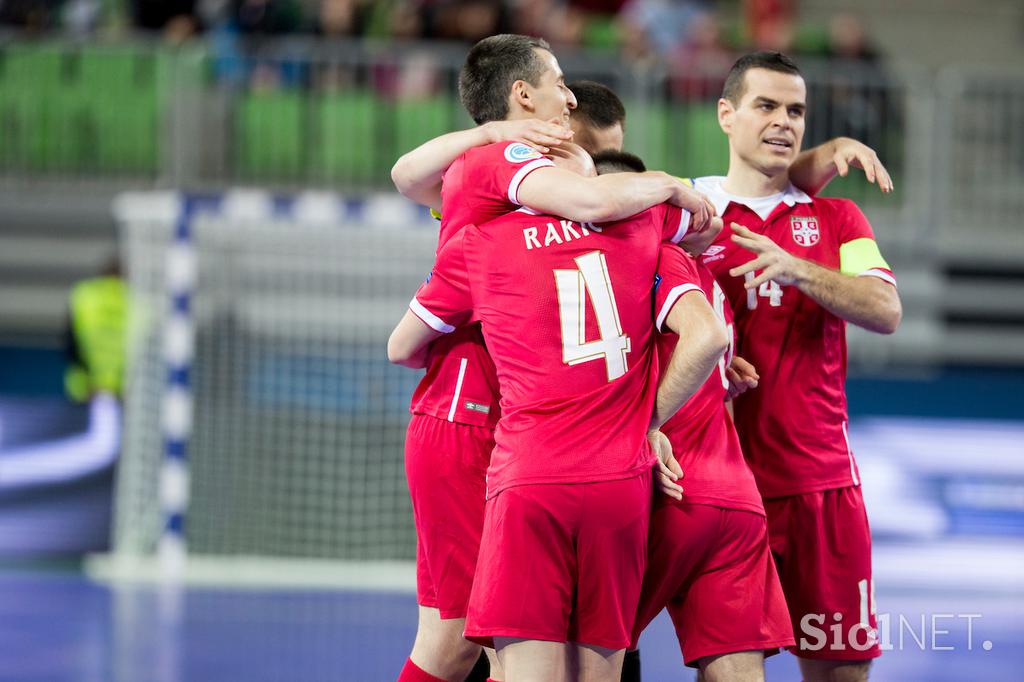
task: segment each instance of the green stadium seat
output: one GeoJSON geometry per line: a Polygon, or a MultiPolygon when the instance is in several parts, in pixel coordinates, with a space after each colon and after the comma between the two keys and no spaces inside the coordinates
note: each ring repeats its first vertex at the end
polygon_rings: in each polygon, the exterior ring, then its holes
{"type": "Polygon", "coordinates": [[[87,136],[91,164],[100,172],[156,172],[158,165],[158,156],[162,130],[159,122],[161,107],[157,80],[157,56],[151,53],[132,50],[106,50],[102,48],[84,48],[79,56],[79,97],[87,136]]]}
{"type": "Polygon", "coordinates": [[[236,117],[236,154],[237,170],[243,178],[262,179],[271,178],[298,179],[304,171],[304,148],[303,141],[306,124],[305,96],[292,92],[268,91],[257,91],[243,95],[239,100],[236,117]]]}
{"type": "Polygon", "coordinates": [[[158,97],[153,54],[132,49],[85,47],[78,50],[41,45],[17,44],[3,51],[0,79],[0,164],[6,167],[46,173],[67,171],[156,172],[160,137],[158,97]]]}
{"type": "Polygon", "coordinates": [[[807,55],[828,56],[831,41],[828,26],[821,24],[802,22],[798,25],[790,52],[794,54],[807,55]]]}
{"type": "Polygon", "coordinates": [[[627,102],[625,107],[629,113],[625,149],[646,149],[644,156],[645,164],[652,169],[665,171],[683,177],[692,177],[725,173],[728,163],[728,142],[717,123],[717,105],[712,102],[700,102],[672,105],[657,103],[642,104],[627,102]],[[641,137],[645,142],[641,145],[637,143],[641,137]]]}
{"type": "Polygon", "coordinates": [[[312,151],[313,164],[317,177],[333,183],[339,181],[368,182],[381,179],[390,160],[383,157],[378,146],[376,120],[380,110],[378,101],[371,93],[363,91],[326,94],[317,102],[317,113],[320,135],[319,142],[312,151]]]}
{"type": "Polygon", "coordinates": [[[58,120],[61,88],[64,74],[65,56],[60,49],[47,45],[15,45],[3,50],[0,96],[0,158],[5,166],[32,171],[44,170],[55,165],[54,156],[61,142],[58,120]]]}
{"type": "Polygon", "coordinates": [[[593,13],[587,15],[584,22],[582,42],[585,47],[608,52],[613,52],[620,47],[621,40],[614,15],[593,13]]]}
{"type": "Polygon", "coordinates": [[[448,96],[436,96],[427,98],[397,101],[394,105],[395,123],[395,147],[392,151],[392,157],[397,158],[402,154],[439,135],[451,132],[454,118],[454,101],[448,96]]]}
{"type": "Polygon", "coordinates": [[[718,124],[717,111],[717,102],[696,102],[673,108],[673,130],[680,132],[676,137],[678,146],[673,156],[678,166],[671,166],[671,172],[689,177],[724,174],[728,168],[729,152],[728,140],[718,124]]]}
{"type": "Polygon", "coordinates": [[[670,166],[669,122],[667,107],[658,103],[642,103],[627,101],[625,107],[627,112],[626,135],[624,147],[627,151],[643,149],[642,156],[647,167],[653,170],[668,170],[670,166]]]}

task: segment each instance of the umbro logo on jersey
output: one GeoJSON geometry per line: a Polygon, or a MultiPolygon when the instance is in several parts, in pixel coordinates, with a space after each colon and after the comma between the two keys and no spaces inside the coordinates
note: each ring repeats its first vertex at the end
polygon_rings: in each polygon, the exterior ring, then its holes
{"type": "Polygon", "coordinates": [[[511,163],[522,163],[529,160],[542,158],[541,153],[532,147],[523,143],[513,143],[506,147],[504,154],[505,158],[511,163]]]}
{"type": "Polygon", "coordinates": [[[725,256],[724,252],[726,247],[721,245],[712,245],[707,248],[701,256],[705,263],[712,262],[716,260],[723,259],[725,256]]]}
{"type": "Polygon", "coordinates": [[[818,242],[820,238],[820,232],[817,218],[813,216],[792,216],[790,220],[793,238],[796,243],[801,246],[808,247],[812,246],[818,242]]]}
{"type": "Polygon", "coordinates": [[[490,410],[490,406],[470,401],[466,401],[463,406],[468,410],[475,411],[484,414],[488,414],[490,410]]]}

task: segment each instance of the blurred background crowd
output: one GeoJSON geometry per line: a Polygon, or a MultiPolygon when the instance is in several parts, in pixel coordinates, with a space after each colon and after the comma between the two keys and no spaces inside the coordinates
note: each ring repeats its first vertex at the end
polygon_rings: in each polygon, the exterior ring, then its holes
{"type": "Polygon", "coordinates": [[[652,59],[729,61],[736,51],[756,48],[874,62],[878,54],[857,16],[841,12],[825,25],[800,23],[796,0],[744,0],[740,3],[695,0],[1,0],[0,23],[33,34],[63,33],[72,35],[108,37],[143,31],[160,35],[174,44],[202,34],[227,33],[247,38],[305,34],[336,38],[367,38],[385,41],[444,40],[472,43],[487,35],[509,32],[543,36],[556,48],[592,48],[639,60],[652,59]]]}
{"type": "MultiPolygon", "coordinates": [[[[842,134],[859,138],[883,152],[889,142],[882,136],[901,130],[904,113],[894,102],[889,68],[862,18],[839,2],[800,3],[795,0],[23,0],[0,0],[1,90],[13,91],[9,105],[0,96],[0,134],[15,138],[0,144],[0,166],[32,172],[92,169],[173,174],[173,185],[192,180],[170,167],[168,150],[177,146],[167,129],[192,125],[203,130],[181,133],[194,140],[232,116],[236,123],[215,137],[239,136],[243,139],[230,150],[216,140],[204,141],[201,151],[174,155],[179,162],[207,168],[214,177],[310,180],[310,156],[351,153],[353,166],[339,175],[338,164],[327,160],[329,179],[383,185],[391,159],[432,135],[469,123],[453,100],[457,72],[465,48],[485,36],[505,32],[544,36],[563,60],[563,69],[573,78],[594,78],[616,89],[643,119],[650,105],[657,109],[644,131],[686,128],[681,137],[716,138],[713,106],[728,68],[739,54],[755,49],[779,50],[827,67],[829,78],[810,80],[818,124],[808,132],[811,144],[842,134]],[[319,131],[360,129],[359,141],[374,140],[373,149],[334,150],[318,143],[316,115],[322,96],[340,98],[319,131]],[[226,100],[219,108],[212,96],[194,113],[205,121],[189,125],[188,101],[172,96],[188,78],[226,100]],[[108,122],[111,129],[137,129],[151,141],[103,153],[108,122]],[[691,108],[677,123],[664,105],[674,103],[691,108]],[[37,85],[36,100],[18,88],[19,78],[37,85]],[[397,121],[392,127],[381,108],[395,102],[397,121]],[[86,102],[105,92],[111,94],[105,103],[86,102]],[[25,134],[39,136],[39,143],[25,143],[25,134]],[[313,96],[304,103],[287,99],[301,95],[313,96]],[[222,163],[209,161],[211,156],[232,157],[222,163]],[[45,119],[33,122],[36,107],[45,119]],[[192,62],[179,57],[200,53],[192,62]]],[[[634,149],[658,155],[650,160],[674,171],[704,172],[692,158],[708,145],[700,140],[663,154],[666,145],[634,140],[634,149]]],[[[887,159],[898,164],[898,150],[887,159]]]]}

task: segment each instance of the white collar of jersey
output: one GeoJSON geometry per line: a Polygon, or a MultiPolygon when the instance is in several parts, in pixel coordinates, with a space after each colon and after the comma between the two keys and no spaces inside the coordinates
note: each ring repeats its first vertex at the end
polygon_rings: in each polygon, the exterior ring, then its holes
{"type": "MultiPolygon", "coordinates": [[[[767,197],[742,197],[728,193],[722,187],[725,176],[706,176],[693,179],[694,188],[707,195],[714,205],[719,216],[723,216],[730,203],[735,203],[746,206],[757,212],[756,204],[762,204],[767,197]]],[[[797,203],[812,203],[812,198],[794,185],[790,183],[786,189],[777,195],[778,199],[772,208],[780,203],[784,203],[791,207],[797,203]]],[[[768,216],[764,215],[762,220],[768,216]]]]}

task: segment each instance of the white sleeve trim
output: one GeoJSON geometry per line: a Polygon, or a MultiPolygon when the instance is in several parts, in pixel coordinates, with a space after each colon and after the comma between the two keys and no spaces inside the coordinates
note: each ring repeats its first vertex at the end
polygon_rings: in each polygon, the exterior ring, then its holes
{"type": "Polygon", "coordinates": [[[688,232],[691,219],[691,213],[686,209],[681,209],[681,214],[680,223],[676,232],[671,241],[675,244],[678,244],[681,240],[688,232]]]}
{"type": "Polygon", "coordinates": [[[870,277],[875,277],[887,282],[895,287],[897,283],[894,277],[886,271],[879,269],[871,269],[856,275],[859,277],[869,276],[870,277]]]}
{"type": "Polygon", "coordinates": [[[426,324],[436,331],[443,333],[450,333],[454,331],[455,327],[446,323],[426,308],[414,297],[411,301],[409,305],[410,310],[426,324]]]}
{"type": "Polygon", "coordinates": [[[543,157],[532,161],[524,165],[515,173],[510,182],[508,189],[508,197],[511,203],[516,205],[520,205],[518,198],[518,192],[521,182],[525,179],[528,174],[537,169],[543,167],[554,166],[554,164],[550,159],[543,157]]]}
{"type": "Polygon", "coordinates": [[[698,285],[687,283],[675,287],[670,291],[665,301],[658,314],[656,321],[656,330],[661,331],[664,322],[672,308],[675,304],[683,295],[692,291],[704,292],[698,285]]]}

